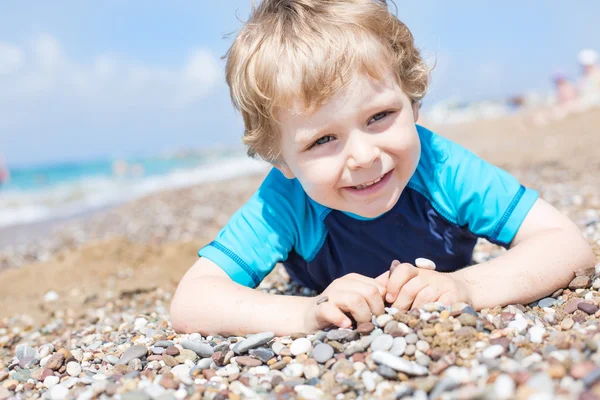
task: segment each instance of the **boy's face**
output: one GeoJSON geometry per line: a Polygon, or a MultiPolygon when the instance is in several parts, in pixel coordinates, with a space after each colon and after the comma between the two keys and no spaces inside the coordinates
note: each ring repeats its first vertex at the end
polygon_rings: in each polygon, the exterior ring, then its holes
{"type": "Polygon", "coordinates": [[[363,74],[357,76],[349,85],[313,114],[300,114],[298,105],[294,105],[292,110],[282,110],[279,115],[282,124],[281,151],[283,163],[275,166],[288,178],[297,178],[305,191],[313,200],[329,208],[350,212],[368,218],[376,217],[388,211],[395,205],[417,166],[421,149],[415,124],[418,114],[416,105],[414,106],[390,73],[384,80],[377,81],[363,74]]]}

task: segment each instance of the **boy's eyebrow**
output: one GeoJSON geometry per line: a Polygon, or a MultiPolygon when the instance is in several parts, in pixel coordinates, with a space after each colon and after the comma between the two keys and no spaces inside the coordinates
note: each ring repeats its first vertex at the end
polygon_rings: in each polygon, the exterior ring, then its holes
{"type": "MultiPolygon", "coordinates": [[[[398,104],[397,107],[401,105],[401,103],[393,91],[389,91],[377,97],[365,106],[360,108],[358,113],[363,114],[370,112],[395,106],[398,104]]],[[[319,138],[329,130],[332,125],[336,125],[336,122],[331,122],[309,134],[312,131],[304,131],[305,134],[297,136],[296,142],[301,145],[308,143],[311,143],[319,138]]]]}

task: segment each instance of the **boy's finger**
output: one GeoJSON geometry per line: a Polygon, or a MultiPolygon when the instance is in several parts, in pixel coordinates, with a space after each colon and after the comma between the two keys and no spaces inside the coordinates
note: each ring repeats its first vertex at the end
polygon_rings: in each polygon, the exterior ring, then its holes
{"type": "Polygon", "coordinates": [[[390,271],[387,271],[375,278],[375,280],[386,287],[387,286],[390,274],[390,271]]]}
{"type": "Polygon", "coordinates": [[[366,300],[369,306],[371,314],[377,316],[381,315],[385,313],[385,307],[383,299],[383,296],[367,296],[366,300]]]}
{"type": "Polygon", "coordinates": [[[326,323],[334,325],[341,328],[347,328],[351,327],[352,323],[350,319],[334,304],[330,302],[326,302],[318,306],[319,313],[318,313],[320,321],[325,321],[326,323]]]}
{"type": "Polygon", "coordinates": [[[445,291],[447,292],[442,293],[437,301],[444,305],[453,305],[455,302],[455,295],[449,291],[445,291]]]}
{"type": "Polygon", "coordinates": [[[389,303],[393,303],[396,301],[398,294],[404,285],[413,278],[418,275],[418,270],[412,265],[407,263],[403,263],[396,267],[393,274],[389,278],[387,285],[387,289],[386,300],[389,303]]]}
{"type": "Polygon", "coordinates": [[[417,294],[414,299],[411,308],[421,308],[427,303],[433,302],[437,300],[439,295],[436,289],[432,286],[427,286],[420,290],[417,294]]]}
{"type": "Polygon", "coordinates": [[[392,306],[397,309],[405,311],[409,310],[413,303],[415,298],[420,291],[429,284],[423,282],[418,276],[416,276],[405,284],[401,289],[398,295],[396,300],[392,306]]]}
{"type": "Polygon", "coordinates": [[[337,304],[341,311],[350,313],[357,323],[370,322],[372,316],[371,311],[369,305],[364,297],[360,293],[354,292],[344,292],[340,297],[344,300],[337,304]]]}
{"type": "Polygon", "coordinates": [[[386,292],[386,285],[382,283],[376,279],[367,277],[362,275],[356,275],[353,279],[357,284],[362,285],[367,284],[376,286],[379,292],[380,296],[384,296],[386,292]]]}

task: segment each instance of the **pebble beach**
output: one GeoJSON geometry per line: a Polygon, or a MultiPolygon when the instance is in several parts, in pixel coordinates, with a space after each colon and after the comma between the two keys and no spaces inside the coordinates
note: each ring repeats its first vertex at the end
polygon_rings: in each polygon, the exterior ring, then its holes
{"type": "MultiPolygon", "coordinates": [[[[519,116],[449,126],[426,126],[454,140],[510,172],[576,223],[594,250],[597,264],[579,271],[569,285],[533,303],[507,305],[476,311],[466,303],[446,307],[433,303],[407,313],[388,307],[385,313],[351,329],[336,329],[279,337],[270,332],[228,337],[175,333],[170,324],[169,305],[179,280],[197,258],[196,251],[210,241],[231,215],[258,188],[264,174],[158,193],[117,207],[57,223],[34,235],[31,229],[0,229],[0,399],[233,399],[600,399],[600,151],[600,108],[535,127],[519,116]]],[[[288,275],[279,265],[258,288],[266,293],[311,296],[316,293],[289,283],[288,275]]],[[[506,251],[481,239],[472,257],[476,264],[494,258],[506,251]]]]}

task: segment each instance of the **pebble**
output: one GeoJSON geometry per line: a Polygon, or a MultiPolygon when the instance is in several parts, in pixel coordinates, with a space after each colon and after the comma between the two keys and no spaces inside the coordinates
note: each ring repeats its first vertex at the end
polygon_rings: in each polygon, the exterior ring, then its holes
{"type": "MultiPolygon", "coordinates": [[[[253,335],[246,339],[241,341],[234,346],[232,350],[233,350],[235,354],[242,354],[253,348],[266,344],[272,340],[275,336],[273,332],[264,332],[253,335]]],[[[196,353],[202,357],[207,357],[198,353],[196,353]]]]}
{"type": "Polygon", "coordinates": [[[376,351],[372,353],[372,358],[374,362],[382,364],[387,366],[399,372],[405,373],[409,375],[413,375],[417,376],[426,375],[428,372],[427,368],[399,357],[393,355],[387,352],[381,351],[376,351]]]}
{"type": "Polygon", "coordinates": [[[403,337],[397,337],[393,339],[395,340],[394,341],[391,349],[389,350],[390,354],[397,356],[402,356],[405,352],[407,345],[406,339],[403,337]]]}
{"type": "Polygon", "coordinates": [[[586,302],[579,302],[577,306],[579,310],[583,311],[588,314],[591,315],[595,314],[600,308],[597,305],[586,302]]]}
{"type": "MultiPolygon", "coordinates": [[[[137,358],[141,358],[145,357],[148,351],[145,346],[135,345],[128,348],[123,354],[119,360],[117,364],[128,364],[132,360],[137,358]]],[[[48,367],[52,369],[54,368],[48,367]]]]}
{"type": "Polygon", "coordinates": [[[211,357],[214,353],[213,348],[209,344],[187,340],[183,340],[180,345],[185,349],[190,350],[197,354],[201,358],[211,357]]]}
{"type": "Polygon", "coordinates": [[[482,352],[482,356],[485,358],[490,359],[494,359],[498,357],[503,354],[504,354],[505,350],[505,349],[502,345],[496,344],[497,345],[492,345],[488,347],[482,352]]]}
{"type": "Polygon", "coordinates": [[[394,341],[394,339],[391,335],[387,334],[384,334],[377,336],[372,342],[370,346],[373,351],[379,351],[377,350],[385,351],[389,350],[393,345],[394,341]]]}
{"type": "Polygon", "coordinates": [[[311,356],[319,363],[325,363],[334,356],[334,349],[329,344],[325,343],[321,343],[316,346],[313,350],[311,356]]]}
{"type": "Polygon", "coordinates": [[[417,258],[415,261],[415,266],[419,268],[431,270],[435,270],[436,268],[436,264],[432,261],[426,258],[417,258]]]}
{"type": "Polygon", "coordinates": [[[309,339],[305,338],[298,338],[291,344],[290,349],[292,355],[296,356],[307,353],[309,352],[312,346],[312,344],[309,339]]]}

